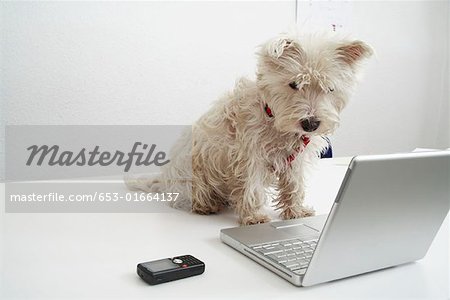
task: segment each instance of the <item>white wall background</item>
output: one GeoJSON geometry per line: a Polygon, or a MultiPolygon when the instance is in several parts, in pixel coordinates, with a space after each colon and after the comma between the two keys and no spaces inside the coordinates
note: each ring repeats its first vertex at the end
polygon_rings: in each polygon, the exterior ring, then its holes
{"type": "Polygon", "coordinates": [[[335,137],[335,146],[339,154],[378,153],[409,151],[417,147],[434,148],[450,148],[449,117],[449,39],[450,35],[449,24],[449,1],[388,1],[366,2],[353,2],[353,23],[352,30],[355,36],[369,42],[375,49],[377,56],[368,66],[365,78],[351,104],[342,117],[342,125],[335,137]]]}
{"type": "MultiPolygon", "coordinates": [[[[217,97],[233,86],[237,77],[244,75],[253,77],[255,69],[255,46],[287,28],[295,22],[295,0],[271,2],[49,2],[0,2],[1,100],[2,122],[8,124],[190,124],[200,116],[217,97]]],[[[448,84],[449,34],[449,1],[383,1],[369,2],[350,2],[351,10],[344,15],[354,36],[366,41],[375,48],[378,56],[368,64],[365,77],[349,107],[344,113],[341,127],[332,139],[336,155],[345,155],[409,151],[417,147],[449,147],[449,88],[448,84]]],[[[311,3],[307,1],[298,3],[299,9],[311,3]]],[[[333,12],[339,20],[343,18],[338,10],[333,12]]],[[[0,143],[4,144],[4,133],[2,129],[0,143]]]]}

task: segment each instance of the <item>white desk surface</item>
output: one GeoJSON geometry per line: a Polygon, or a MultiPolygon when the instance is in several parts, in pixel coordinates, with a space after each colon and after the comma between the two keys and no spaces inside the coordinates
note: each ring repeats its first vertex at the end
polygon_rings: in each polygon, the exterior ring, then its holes
{"type": "MultiPolygon", "coordinates": [[[[108,214],[6,214],[1,208],[1,274],[0,299],[50,299],[80,298],[159,299],[164,298],[291,299],[449,299],[449,221],[447,217],[425,258],[417,262],[380,271],[307,288],[296,287],[221,242],[219,238],[219,229],[236,226],[236,218],[230,211],[216,215],[202,216],[174,210],[172,213],[108,214]],[[206,262],[206,271],[203,275],[150,287],[136,275],[136,263],[184,254],[191,254],[206,262]]],[[[346,169],[346,159],[323,160],[310,181],[307,202],[315,207],[318,213],[328,213],[346,169]]],[[[4,203],[4,185],[2,183],[0,193],[4,203]]],[[[117,189],[124,189],[119,183],[117,189]]]]}

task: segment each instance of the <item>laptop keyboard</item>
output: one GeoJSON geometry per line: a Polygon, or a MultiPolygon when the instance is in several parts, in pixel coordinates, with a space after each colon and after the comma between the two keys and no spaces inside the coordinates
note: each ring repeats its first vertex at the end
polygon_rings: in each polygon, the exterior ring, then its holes
{"type": "Polygon", "coordinates": [[[292,239],[278,242],[255,245],[251,247],[253,250],[263,255],[273,261],[292,271],[297,274],[304,274],[317,244],[317,239],[307,241],[303,241],[298,239],[292,239]]]}

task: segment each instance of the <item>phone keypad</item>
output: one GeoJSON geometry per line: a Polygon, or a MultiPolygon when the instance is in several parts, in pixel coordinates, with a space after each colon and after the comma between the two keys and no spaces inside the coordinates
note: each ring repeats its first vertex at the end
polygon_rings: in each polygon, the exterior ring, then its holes
{"type": "Polygon", "coordinates": [[[174,263],[176,259],[177,263],[180,259],[181,260],[180,264],[183,266],[186,265],[190,266],[202,264],[204,263],[194,257],[190,255],[185,255],[183,256],[174,257],[173,259],[174,263]]]}

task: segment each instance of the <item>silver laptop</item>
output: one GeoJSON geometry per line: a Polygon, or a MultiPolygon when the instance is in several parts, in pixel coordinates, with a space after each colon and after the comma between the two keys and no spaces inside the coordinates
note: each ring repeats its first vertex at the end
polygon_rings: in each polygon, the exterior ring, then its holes
{"type": "Polygon", "coordinates": [[[448,212],[450,204],[449,187],[450,151],[431,152],[354,157],[349,166],[331,210],[328,215],[225,229],[221,229],[221,240],[225,243],[297,286],[307,286],[343,278],[402,264],[423,258],[426,253],[448,212]]]}

